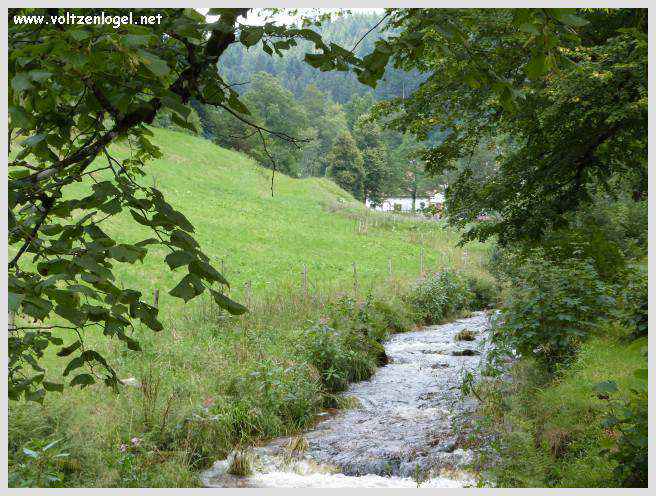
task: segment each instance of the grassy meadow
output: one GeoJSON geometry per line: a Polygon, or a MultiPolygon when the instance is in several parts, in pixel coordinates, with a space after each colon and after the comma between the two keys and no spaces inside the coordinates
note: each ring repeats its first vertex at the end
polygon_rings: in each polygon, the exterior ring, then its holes
{"type": "MultiPolygon", "coordinates": [[[[138,325],[134,332],[144,351],[128,351],[123,344],[86,331],[85,347],[102,352],[128,384],[116,395],[99,383],[83,389],[66,387],[63,393],[48,393],[43,404],[15,402],[10,403],[9,434],[10,486],[196,486],[198,471],[237,446],[296,431],[308,426],[323,407],[340,405],[333,393],[343,389],[345,382],[367,378],[381,362],[378,344],[390,331],[407,329],[416,322],[403,297],[421,273],[447,268],[488,279],[483,267],[490,247],[471,243],[464,250],[455,246],[460,236],[441,223],[370,211],[326,178],[295,179],[276,173],[271,196],[271,173],[239,153],[223,149],[205,140],[169,130],[154,129],[156,143],[164,156],[148,165],[149,176],[139,180],[160,189],[173,207],[183,212],[196,228],[196,239],[217,268],[223,267],[234,299],[249,305],[251,312],[241,317],[230,317],[216,308],[204,294],[187,305],[167,294],[184,274],[171,272],[163,261],[164,248],[151,249],[143,263],[116,265],[117,281],[148,296],[159,289],[160,318],[165,329],[157,334],[138,325]],[[340,331],[328,339],[318,330],[324,324],[340,331]],[[24,457],[25,448],[41,454],[37,462],[24,457]],[[304,266],[307,270],[307,292],[303,282],[304,266]],[[51,441],[58,441],[54,447],[42,450],[51,441]],[[360,339],[363,331],[372,339],[360,339]]],[[[101,225],[119,241],[149,238],[149,232],[125,214],[101,225]]],[[[52,348],[46,358],[47,378],[57,379],[68,360],[56,357],[52,348]]],[[[64,191],[73,198],[86,194],[83,182],[64,191]]],[[[110,151],[119,158],[129,151],[118,144],[110,151]]],[[[61,333],[66,345],[73,340],[73,334],[61,333]]]]}

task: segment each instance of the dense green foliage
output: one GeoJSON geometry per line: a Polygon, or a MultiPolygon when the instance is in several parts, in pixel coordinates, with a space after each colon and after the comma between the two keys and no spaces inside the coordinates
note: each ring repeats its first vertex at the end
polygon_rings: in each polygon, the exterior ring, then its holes
{"type": "Polygon", "coordinates": [[[439,130],[448,135],[435,146],[428,146],[423,153],[428,171],[438,174],[458,168],[456,178],[449,183],[447,199],[451,222],[464,227],[481,215],[492,215],[492,219],[470,227],[465,239],[496,237],[504,244],[514,240],[539,240],[547,231],[567,224],[567,214],[592,201],[594,192],[609,187],[631,192],[637,199],[646,193],[647,39],[646,11],[637,9],[583,10],[575,12],[565,9],[510,9],[424,10],[394,11],[392,25],[401,31],[386,42],[379,42],[379,57],[391,56],[397,65],[429,72],[429,77],[411,97],[382,103],[376,112],[394,129],[411,132],[422,139],[439,130]],[[485,140],[496,139],[506,135],[507,141],[495,159],[496,172],[485,178],[473,173],[478,166],[463,164],[485,140]]]}
{"type": "Polygon", "coordinates": [[[583,344],[574,362],[554,381],[528,360],[517,362],[508,376],[491,379],[479,385],[477,393],[483,400],[470,441],[478,454],[476,465],[481,471],[482,480],[495,487],[646,487],[646,382],[643,374],[638,378],[633,372],[646,366],[645,341],[628,344],[622,340],[625,329],[608,326],[600,334],[583,344]],[[609,389],[609,380],[616,386],[609,389]],[[620,430],[627,430],[626,439],[620,430]],[[632,394],[631,389],[642,392],[632,394]]]}
{"type": "Polygon", "coordinates": [[[332,177],[339,186],[348,191],[351,191],[357,199],[364,200],[364,177],[365,173],[362,155],[358,149],[355,142],[349,133],[343,133],[337,137],[327,156],[327,162],[330,164],[327,170],[327,174],[332,177]]]}
{"type": "Polygon", "coordinates": [[[601,319],[615,303],[590,262],[567,259],[557,264],[544,259],[538,252],[517,267],[516,274],[510,281],[511,287],[500,316],[501,323],[496,330],[497,338],[526,357],[533,356],[546,366],[553,368],[573,357],[582,342],[595,332],[601,319]]]}
{"type": "Polygon", "coordinates": [[[433,274],[429,274],[426,278],[419,281],[408,295],[407,300],[415,312],[418,319],[428,325],[437,324],[455,316],[465,310],[478,310],[489,308],[490,304],[496,299],[496,292],[490,282],[480,278],[469,278],[460,272],[448,269],[433,274]]]}
{"type": "Polygon", "coordinates": [[[604,427],[611,429],[618,434],[615,439],[607,441],[602,452],[615,462],[614,477],[623,487],[647,487],[648,481],[648,376],[646,368],[641,368],[634,371],[635,384],[623,398],[619,399],[615,395],[618,391],[617,384],[613,381],[605,381],[596,385],[595,389],[603,397],[609,398],[610,409],[603,423],[604,427]],[[615,396],[611,400],[610,395],[615,396]]]}
{"type": "MultiPolygon", "coordinates": [[[[283,57],[268,57],[257,45],[251,48],[236,45],[229,48],[218,66],[230,82],[248,82],[252,74],[263,71],[274,76],[299,99],[303,97],[308,86],[314,86],[338,104],[347,105],[358,97],[371,94],[378,100],[408,95],[416,89],[422,77],[415,71],[407,72],[390,66],[386,68],[385,75],[373,91],[358,82],[354,74],[346,72],[321,73],[303,63],[304,55],[311,49],[311,45],[299,41],[298,46],[288,49],[283,57]]],[[[352,13],[344,16],[337,12],[328,19],[321,20],[321,24],[314,28],[327,43],[334,43],[348,49],[355,47],[355,55],[363,56],[373,51],[376,40],[387,34],[383,29],[385,23],[375,26],[385,17],[385,13],[352,13]]]]}
{"type": "Polygon", "coordinates": [[[629,198],[621,201],[597,203],[599,208],[579,211],[568,229],[561,228],[546,235],[541,251],[528,248],[502,249],[494,257],[493,270],[506,287],[500,318],[493,334],[497,349],[492,355],[491,376],[480,384],[478,395],[484,397],[482,410],[476,424],[496,440],[491,447],[496,454],[482,463],[495,484],[515,486],[597,486],[644,487],[647,482],[647,396],[645,338],[648,332],[647,309],[646,246],[640,241],[647,229],[647,220],[627,223],[625,212],[641,211],[645,207],[629,198]],[[606,359],[608,353],[618,354],[614,361],[606,359]],[[507,386],[508,371],[515,386],[507,386]],[[508,360],[518,362],[508,370],[508,360]],[[595,215],[596,211],[613,215],[595,215]],[[594,466],[594,475],[587,474],[594,466]]]}
{"type": "Polygon", "coordinates": [[[630,338],[637,338],[647,336],[648,332],[648,284],[647,271],[645,266],[640,264],[634,264],[629,267],[629,273],[624,281],[621,282],[621,287],[619,291],[620,308],[622,309],[624,322],[632,331],[630,338]]]}

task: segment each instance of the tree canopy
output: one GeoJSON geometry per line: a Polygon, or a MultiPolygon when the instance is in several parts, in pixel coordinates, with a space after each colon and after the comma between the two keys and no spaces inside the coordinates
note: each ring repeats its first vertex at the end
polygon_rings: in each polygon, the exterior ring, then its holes
{"type": "Polygon", "coordinates": [[[466,234],[464,239],[484,239],[497,234],[501,243],[519,239],[539,239],[546,230],[566,224],[567,213],[590,201],[596,188],[608,187],[610,179],[620,174],[630,178],[636,196],[646,193],[647,45],[647,22],[644,10],[498,9],[426,9],[392,11],[392,24],[400,34],[377,43],[376,51],[367,57],[391,58],[396,65],[429,73],[427,80],[409,98],[392,100],[379,105],[376,114],[385,119],[391,128],[410,132],[423,140],[437,131],[445,134],[443,140],[423,151],[427,170],[435,175],[460,168],[447,192],[449,216],[454,224],[464,227],[481,215],[494,212],[494,219],[474,225],[466,234]],[[478,151],[482,142],[491,142],[502,136],[510,137],[495,159],[497,172],[483,179],[462,165],[478,151]]]}

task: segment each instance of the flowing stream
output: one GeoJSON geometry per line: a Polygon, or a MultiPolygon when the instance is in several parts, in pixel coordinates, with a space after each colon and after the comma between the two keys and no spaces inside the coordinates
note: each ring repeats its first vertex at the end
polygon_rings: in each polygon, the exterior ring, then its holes
{"type": "Polygon", "coordinates": [[[332,414],[325,413],[315,427],[301,436],[276,439],[263,446],[255,448],[249,455],[253,469],[251,476],[239,477],[227,473],[231,460],[220,460],[201,475],[204,486],[211,487],[460,487],[475,484],[474,477],[463,468],[471,461],[472,453],[459,447],[453,421],[474,406],[473,400],[462,398],[458,387],[466,370],[477,373],[487,348],[489,321],[487,313],[479,312],[470,317],[446,324],[426,327],[418,331],[396,334],[384,344],[390,363],[380,369],[369,380],[352,384],[343,395],[354,398],[355,407],[332,414]],[[456,340],[456,335],[464,329],[472,331],[474,340],[456,340]]]}

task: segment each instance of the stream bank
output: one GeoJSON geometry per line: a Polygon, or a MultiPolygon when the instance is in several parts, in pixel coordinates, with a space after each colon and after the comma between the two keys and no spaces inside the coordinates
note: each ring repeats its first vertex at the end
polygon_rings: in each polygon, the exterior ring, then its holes
{"type": "Polygon", "coordinates": [[[485,312],[476,312],[470,317],[445,324],[426,327],[419,330],[395,335],[384,344],[390,362],[368,380],[352,384],[344,394],[356,406],[333,414],[324,414],[325,419],[301,436],[278,438],[248,453],[252,474],[242,477],[229,474],[230,459],[220,460],[200,476],[206,487],[461,487],[475,484],[475,478],[464,470],[473,457],[470,451],[459,448],[452,421],[475,407],[475,401],[461,396],[459,386],[465,371],[478,371],[486,353],[489,317],[485,312]],[[456,338],[468,334],[469,341],[456,338]]]}

